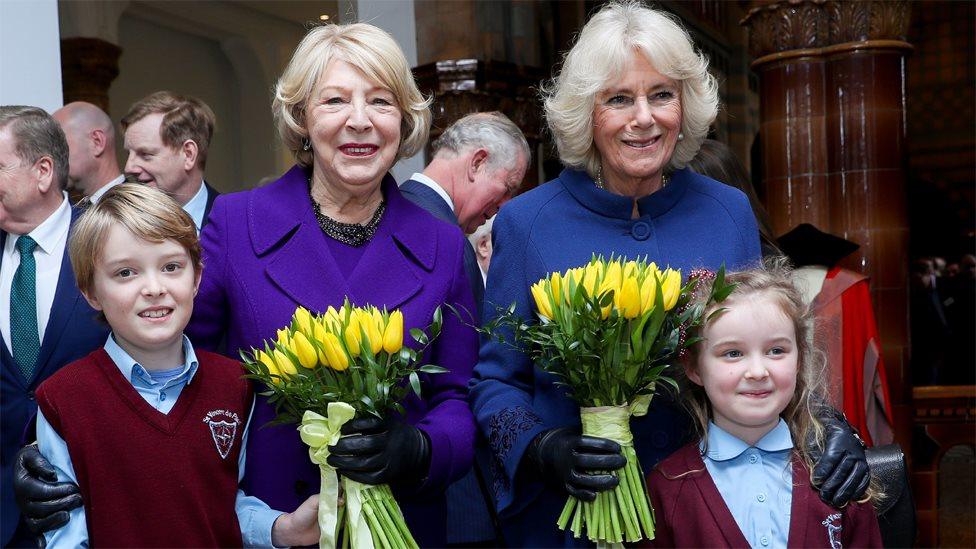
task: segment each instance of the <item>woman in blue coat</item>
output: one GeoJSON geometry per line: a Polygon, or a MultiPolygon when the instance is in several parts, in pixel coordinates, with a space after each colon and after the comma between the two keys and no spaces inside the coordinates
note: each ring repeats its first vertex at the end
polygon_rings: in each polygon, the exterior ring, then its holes
{"type": "MultiPolygon", "coordinates": [[[[749,202],[743,193],[683,168],[698,150],[718,112],[717,82],[708,72],[707,60],[695,51],[687,34],[671,16],[628,2],[614,2],[605,7],[586,24],[555,80],[544,91],[546,117],[566,169],[555,179],[513,200],[501,210],[495,222],[492,260],[485,297],[485,321],[513,303],[522,318],[534,318],[529,286],[551,272],[583,265],[595,254],[641,257],[688,272],[693,268],[744,267],[760,260],[759,232],[749,202]]],[[[469,397],[478,424],[491,448],[491,484],[507,542],[514,547],[548,547],[583,543],[556,529],[556,519],[569,493],[588,500],[617,484],[616,478],[606,473],[625,464],[618,445],[609,440],[579,435],[579,408],[555,379],[509,345],[494,338],[483,341],[469,397]]],[[[632,421],[636,452],[645,471],[680,446],[690,431],[688,421],[667,393],[656,394],[648,414],[632,421]]],[[[859,445],[846,431],[835,437],[818,469],[829,502],[863,491],[868,478],[859,445]]]]}

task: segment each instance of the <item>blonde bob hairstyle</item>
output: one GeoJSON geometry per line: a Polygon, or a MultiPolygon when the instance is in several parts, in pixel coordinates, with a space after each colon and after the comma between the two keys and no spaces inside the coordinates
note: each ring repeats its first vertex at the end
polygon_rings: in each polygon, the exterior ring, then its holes
{"type": "Polygon", "coordinates": [[[312,28],[301,41],[276,85],[272,109],[280,137],[300,165],[307,167],[312,165],[313,150],[303,150],[304,140],[308,138],[305,118],[307,105],[315,86],[332,60],[342,60],[357,68],[370,80],[392,92],[402,114],[400,141],[397,159],[413,156],[423,147],[428,138],[431,115],[429,107],[431,99],[423,97],[417,87],[406,59],[400,47],[388,33],[368,23],[328,24],[312,28]]]}
{"type": "Polygon", "coordinates": [[[681,132],[685,135],[677,144],[667,169],[681,169],[695,156],[718,111],[718,83],[708,71],[708,59],[695,50],[689,35],[672,15],[645,7],[639,2],[632,0],[617,0],[607,4],[584,26],[575,44],[566,55],[560,73],[542,89],[545,116],[556,143],[561,162],[567,167],[586,170],[594,179],[600,168],[601,160],[593,138],[593,119],[596,97],[614,79],[622,75],[634,53],[639,52],[662,74],[678,82],[682,116],[681,132]]]}
{"type": "Polygon", "coordinates": [[[101,256],[111,226],[119,225],[140,239],[155,243],[172,240],[180,244],[187,252],[194,272],[198,277],[202,269],[202,252],[195,225],[192,219],[175,200],[160,190],[137,183],[123,183],[111,188],[94,204],[87,208],[72,228],[68,244],[69,256],[79,290],[88,295],[92,292],[97,261],[101,256]]]}

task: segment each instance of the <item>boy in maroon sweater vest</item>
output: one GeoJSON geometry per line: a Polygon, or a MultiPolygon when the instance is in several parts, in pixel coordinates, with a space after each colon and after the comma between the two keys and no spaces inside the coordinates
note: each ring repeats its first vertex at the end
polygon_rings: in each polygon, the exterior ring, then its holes
{"type": "Polygon", "coordinates": [[[195,349],[183,333],[190,316],[201,273],[200,248],[193,220],[173,200],[153,187],[124,183],[111,189],[79,219],[69,243],[69,254],[80,290],[92,307],[101,312],[113,331],[103,348],[67,366],[44,382],[37,390],[39,449],[57,469],[59,479],[78,482],[85,506],[72,512],[69,524],[45,535],[51,547],[109,546],[120,547],[220,547],[248,545],[305,545],[318,540],[317,496],[310,498],[291,514],[278,513],[238,489],[253,394],[238,362],[195,349]]]}

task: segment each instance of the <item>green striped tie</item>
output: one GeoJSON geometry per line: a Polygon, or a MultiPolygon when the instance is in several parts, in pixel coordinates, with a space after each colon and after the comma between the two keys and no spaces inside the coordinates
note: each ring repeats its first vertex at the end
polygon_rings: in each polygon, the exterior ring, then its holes
{"type": "Polygon", "coordinates": [[[37,245],[33,238],[23,235],[15,242],[20,255],[20,263],[13,277],[10,298],[10,312],[12,353],[14,360],[19,366],[26,379],[30,380],[39,352],[40,345],[36,307],[36,266],[33,252],[37,245]]]}

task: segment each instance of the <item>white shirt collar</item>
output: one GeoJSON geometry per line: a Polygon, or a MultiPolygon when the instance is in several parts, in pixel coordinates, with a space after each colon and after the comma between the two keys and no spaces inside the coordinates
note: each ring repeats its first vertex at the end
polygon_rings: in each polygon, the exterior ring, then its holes
{"type": "Polygon", "coordinates": [[[421,183],[429,187],[433,190],[448,204],[452,211],[455,209],[453,201],[450,196],[439,184],[429,177],[421,173],[414,173],[410,178],[421,183]]]}
{"type": "Polygon", "coordinates": [[[205,182],[202,182],[198,191],[182,208],[192,217],[199,233],[202,226],[203,218],[207,203],[208,195],[205,182]]]}
{"type": "Polygon", "coordinates": [[[90,195],[89,199],[92,204],[96,204],[103,194],[111,188],[115,186],[124,182],[125,178],[124,174],[120,174],[120,175],[103,186],[90,195]]]}
{"type": "Polygon", "coordinates": [[[62,192],[63,199],[59,207],[44,221],[28,234],[32,238],[37,242],[39,248],[48,254],[51,254],[59,243],[66,239],[70,225],[71,213],[71,209],[67,192],[62,192]]]}

